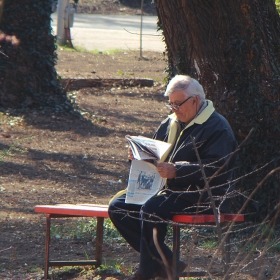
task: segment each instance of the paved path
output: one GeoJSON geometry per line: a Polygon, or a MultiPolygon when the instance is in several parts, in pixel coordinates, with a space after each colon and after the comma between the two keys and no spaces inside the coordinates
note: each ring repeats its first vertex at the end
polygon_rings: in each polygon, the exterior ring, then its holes
{"type": "MultiPolygon", "coordinates": [[[[71,36],[73,45],[83,47],[89,50],[96,50],[103,51],[116,49],[135,50],[140,50],[140,32],[141,16],[129,16],[107,15],[83,14],[74,14],[74,25],[71,29],[71,36]]],[[[143,16],[142,28],[142,51],[155,51],[162,52],[166,49],[159,31],[158,33],[156,24],[157,20],[157,16],[143,16]]],[[[57,32],[56,26],[57,24],[57,12],[52,15],[52,25],[55,35],[57,32]]]]}

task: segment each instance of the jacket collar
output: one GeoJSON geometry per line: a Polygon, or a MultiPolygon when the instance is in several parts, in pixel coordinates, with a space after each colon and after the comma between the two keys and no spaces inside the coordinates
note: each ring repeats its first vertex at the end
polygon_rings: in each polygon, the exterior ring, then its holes
{"type": "MultiPolygon", "coordinates": [[[[207,104],[207,105],[204,110],[191,121],[186,127],[186,128],[191,126],[195,123],[198,124],[202,124],[208,120],[208,119],[212,114],[215,110],[214,105],[213,107],[213,102],[210,100],[206,100],[207,104]]],[[[169,114],[169,118],[173,121],[177,121],[177,119],[175,113],[174,113],[170,115],[169,114]]]]}

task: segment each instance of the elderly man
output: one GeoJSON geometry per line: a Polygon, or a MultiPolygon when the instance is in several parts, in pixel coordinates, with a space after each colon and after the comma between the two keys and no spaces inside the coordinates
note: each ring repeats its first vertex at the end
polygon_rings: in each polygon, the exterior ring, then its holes
{"type": "MultiPolygon", "coordinates": [[[[199,161],[195,151],[194,144],[197,149],[208,181],[211,177],[210,185],[216,206],[220,212],[225,212],[227,207],[226,195],[233,189],[234,167],[236,157],[233,153],[237,146],[232,130],[226,119],[216,112],[211,101],[205,99],[205,94],[201,85],[194,79],[188,76],[177,75],[168,84],[165,94],[169,99],[168,108],[174,112],[162,122],[156,132],[153,138],[171,143],[171,148],[158,165],[157,169],[161,177],[167,178],[166,186],[161,192],[147,201],[144,205],[125,204],[125,195],[116,198],[109,204],[109,214],[112,221],[119,232],[134,249],[140,253],[140,263],[138,269],[129,279],[139,280],[152,279],[158,277],[166,278],[166,271],[153,239],[153,228],[157,229],[157,240],[170,266],[172,262],[172,253],[168,246],[164,243],[167,230],[167,223],[161,222],[171,220],[174,213],[212,212],[208,195],[204,188],[205,184],[199,165],[199,161]]],[[[187,265],[180,261],[179,268],[182,272],[187,265]]],[[[132,159],[132,154],[129,150],[129,159],[132,159]]]]}

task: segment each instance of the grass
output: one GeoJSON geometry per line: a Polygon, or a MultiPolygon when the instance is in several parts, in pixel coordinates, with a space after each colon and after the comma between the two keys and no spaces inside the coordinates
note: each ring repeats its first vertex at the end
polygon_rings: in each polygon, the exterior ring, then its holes
{"type": "Polygon", "coordinates": [[[128,51],[121,49],[113,49],[105,51],[104,51],[101,53],[109,55],[113,55],[117,53],[125,53],[128,51]]]}
{"type": "Polygon", "coordinates": [[[116,74],[122,76],[124,75],[124,72],[120,70],[118,70],[116,74]]]}
{"type": "Polygon", "coordinates": [[[29,273],[40,272],[42,271],[42,268],[34,266],[29,266],[28,265],[27,270],[29,273]]]}
{"type": "Polygon", "coordinates": [[[135,76],[135,74],[133,73],[126,73],[121,70],[118,70],[116,73],[116,75],[120,76],[124,76],[125,74],[129,76],[135,76]]]}
{"type": "Polygon", "coordinates": [[[123,49],[112,49],[104,51],[100,51],[96,49],[92,50],[89,50],[83,47],[77,46],[76,46],[73,48],[72,48],[67,45],[61,46],[62,45],[57,45],[57,48],[60,50],[71,52],[81,52],[81,53],[85,52],[93,54],[97,54],[112,55],[119,53],[126,53],[127,51],[123,49]]]}
{"type": "MultiPolygon", "coordinates": [[[[66,225],[63,223],[60,225],[51,225],[51,237],[58,239],[86,239],[95,236],[96,232],[97,220],[93,219],[82,218],[76,222],[69,224],[71,225],[66,225]]],[[[105,219],[104,224],[104,242],[109,242],[116,241],[120,243],[124,243],[125,241],[114,227],[110,220],[111,219],[105,219]]]]}
{"type": "Polygon", "coordinates": [[[239,233],[235,238],[235,244],[239,252],[243,251],[250,255],[256,253],[260,252],[263,254],[267,254],[270,256],[276,253],[280,253],[280,227],[278,226],[272,227],[266,224],[259,225],[255,224],[249,228],[245,228],[243,233],[239,231],[239,233]]]}
{"type": "MultiPolygon", "coordinates": [[[[101,277],[101,275],[116,275],[117,278],[120,275],[132,275],[132,267],[127,267],[123,260],[123,259],[118,258],[113,260],[109,260],[103,259],[103,264],[97,268],[89,266],[87,267],[71,267],[69,268],[65,267],[55,271],[55,275],[59,277],[71,277],[75,274],[83,275],[89,279],[95,279],[95,277],[101,277]]],[[[237,235],[231,240],[236,244],[239,240],[243,245],[238,250],[250,255],[260,251],[264,250],[264,253],[274,254],[280,251],[280,245],[279,232],[276,228],[272,231],[267,226],[263,226],[260,231],[262,236],[262,242],[256,244],[256,241],[253,237],[250,243],[245,244],[247,240],[246,235],[237,235]]],[[[80,220],[68,225],[64,223],[58,226],[52,226],[51,231],[52,236],[56,235],[60,238],[86,239],[88,238],[92,239],[96,232],[96,227],[97,223],[96,219],[81,218],[80,220]]],[[[199,245],[195,244],[202,249],[209,250],[216,249],[218,245],[216,235],[214,229],[182,228],[181,233],[181,242],[187,244],[194,241],[192,237],[195,233],[198,237],[198,241],[199,245]]],[[[109,243],[126,244],[125,240],[120,235],[114,227],[109,219],[105,219],[104,224],[104,242],[109,243]]],[[[172,246],[172,232],[171,227],[169,227],[167,237],[169,246],[172,246]]],[[[201,278],[192,277],[186,279],[200,280],[201,278]]],[[[88,258],[86,250],[84,252],[85,258],[88,258]]]]}
{"type": "MultiPolygon", "coordinates": [[[[79,275],[85,277],[85,279],[97,279],[94,277],[100,277],[100,275],[123,275],[127,273],[127,272],[132,273],[132,268],[126,267],[125,266],[122,259],[116,259],[112,261],[108,261],[103,258],[102,265],[96,268],[95,266],[64,266],[60,268],[56,268],[52,269],[52,279],[72,279],[75,275],[79,275]]],[[[51,236],[60,236],[60,238],[68,238],[80,239],[85,238],[90,235],[94,234],[95,229],[96,225],[96,221],[79,221],[76,229],[71,226],[53,226],[51,229],[51,236]]],[[[105,220],[104,227],[104,242],[111,242],[116,239],[120,244],[123,240],[118,233],[113,227],[109,219],[105,220]]],[[[87,253],[84,249],[84,255],[85,259],[90,259],[87,253]]]]}
{"type": "Polygon", "coordinates": [[[103,263],[100,267],[97,268],[95,272],[98,273],[107,273],[109,272],[111,274],[120,274],[122,264],[123,266],[124,264],[122,260],[117,260],[109,262],[108,263],[105,259],[103,263]]]}
{"type": "Polygon", "coordinates": [[[27,150],[20,147],[19,146],[20,143],[26,140],[29,140],[33,138],[23,138],[25,139],[20,139],[13,142],[8,149],[6,149],[0,150],[0,163],[7,157],[15,156],[14,153],[14,152],[18,152],[23,153],[27,152],[27,150]]]}
{"type": "Polygon", "coordinates": [[[64,266],[61,268],[56,268],[51,270],[51,279],[72,279],[73,276],[83,271],[84,268],[79,266],[64,266]]]}
{"type": "MultiPolygon", "coordinates": [[[[112,262],[106,262],[106,260],[103,260],[103,264],[100,266],[96,268],[93,266],[65,266],[60,268],[56,268],[52,269],[52,279],[71,279],[77,275],[83,276],[86,279],[101,279],[101,275],[109,275],[111,276],[116,275],[114,276],[124,275],[123,270],[124,265],[122,261],[117,259],[116,261],[112,262]]],[[[126,273],[132,274],[132,268],[130,269],[125,269],[126,273]]]]}
{"type": "Polygon", "coordinates": [[[269,253],[279,253],[280,251],[280,239],[275,238],[275,239],[269,241],[268,244],[268,249],[267,249],[269,253]]]}
{"type": "Polygon", "coordinates": [[[81,53],[85,52],[89,52],[95,54],[99,54],[100,52],[100,51],[96,49],[91,51],[88,50],[82,47],[78,46],[74,47],[75,48],[70,47],[67,45],[60,45],[56,44],[57,49],[64,51],[73,52],[81,52],[81,53]]]}
{"type": "Polygon", "coordinates": [[[210,240],[206,240],[202,242],[201,243],[201,247],[207,249],[213,249],[217,247],[218,245],[218,244],[217,240],[211,239],[210,240]]]}

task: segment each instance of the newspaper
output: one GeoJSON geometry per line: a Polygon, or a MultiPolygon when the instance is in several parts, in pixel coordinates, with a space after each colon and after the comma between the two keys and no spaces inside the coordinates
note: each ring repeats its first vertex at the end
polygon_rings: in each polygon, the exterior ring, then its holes
{"type": "Polygon", "coordinates": [[[129,135],[125,136],[126,141],[127,140],[131,147],[133,155],[135,159],[140,160],[154,159],[159,160],[166,151],[167,151],[171,144],[161,141],[154,139],[149,138],[142,136],[130,136],[129,135]]]}
{"type": "Polygon", "coordinates": [[[157,194],[163,187],[165,185],[166,179],[162,178],[157,171],[156,166],[149,162],[144,161],[140,160],[132,160],[131,165],[125,202],[128,203],[143,205],[148,199],[157,194]]]}

